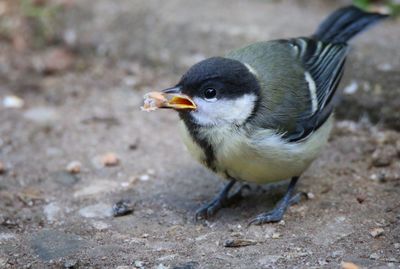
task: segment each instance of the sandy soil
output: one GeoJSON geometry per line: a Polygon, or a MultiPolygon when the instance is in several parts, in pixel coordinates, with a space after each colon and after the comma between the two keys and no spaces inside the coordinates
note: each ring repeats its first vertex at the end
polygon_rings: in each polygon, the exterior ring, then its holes
{"type": "MultiPolygon", "coordinates": [[[[74,54],[72,67],[53,74],[44,74],[35,65],[47,52],[40,51],[17,53],[9,43],[2,41],[0,45],[1,64],[0,89],[0,159],[5,171],[0,168],[0,268],[289,268],[339,268],[343,262],[351,262],[363,268],[400,268],[400,133],[388,125],[374,125],[364,118],[358,122],[352,121],[342,113],[326,149],[302,177],[298,189],[309,194],[309,198],[290,208],[281,223],[246,227],[248,220],[257,214],[272,208],[284,192],[287,182],[272,186],[253,186],[243,201],[221,211],[210,221],[193,222],[194,211],[215,195],[223,182],[190,158],[177,132],[177,116],[172,112],[143,113],[139,110],[143,94],[150,89],[160,89],[172,85],[186,65],[195,60],[198,54],[189,52],[190,60],[177,63],[172,59],[156,64],[137,57],[96,54],[74,54]],[[128,200],[133,212],[125,216],[113,217],[112,206],[122,199],[128,200]],[[25,100],[22,108],[4,107],[4,99],[14,94],[25,100]],[[225,240],[250,240],[254,244],[237,248],[224,247],[225,240]],[[119,158],[115,165],[103,166],[104,155],[111,152],[119,158]],[[71,174],[64,170],[74,160],[81,164],[80,174],[71,174]],[[170,69],[168,63],[178,65],[170,69]]],[[[365,37],[356,48],[360,52],[353,54],[344,85],[353,79],[378,82],[384,92],[387,83],[398,90],[398,84],[388,82],[391,78],[398,82],[400,75],[394,58],[400,55],[398,44],[365,37]],[[384,79],[362,75],[373,73],[381,63],[389,63],[391,68],[380,71],[384,79]],[[388,48],[385,52],[363,59],[374,48],[388,48]],[[397,56],[387,57],[386,52],[397,50],[397,56]]],[[[298,19],[303,8],[279,2],[250,1],[244,10],[249,11],[268,6],[270,15],[290,7],[298,19]]],[[[277,24],[293,25],[288,18],[276,15],[277,24]]],[[[319,5],[313,8],[327,13],[333,6],[319,5]]],[[[320,20],[321,14],[307,16],[308,23],[320,20]]],[[[221,4],[205,1],[207,7],[222,8],[221,4]]],[[[200,18],[208,10],[203,6],[194,18],[200,18]]],[[[295,29],[310,30],[312,26],[296,24],[295,29]]],[[[221,42],[216,49],[210,48],[203,53],[214,52],[224,48],[221,42]]],[[[188,20],[186,12],[186,17],[168,15],[168,19],[188,20]]],[[[397,30],[398,22],[390,22],[387,27],[397,30]]],[[[275,27],[272,23],[264,28],[272,34],[275,27]]],[[[382,37],[390,36],[390,30],[379,32],[382,37]]],[[[231,42],[236,44],[240,40],[232,38],[231,42]]],[[[352,112],[365,113],[361,108],[352,112]]],[[[225,19],[222,14],[216,21],[225,19]]]]}

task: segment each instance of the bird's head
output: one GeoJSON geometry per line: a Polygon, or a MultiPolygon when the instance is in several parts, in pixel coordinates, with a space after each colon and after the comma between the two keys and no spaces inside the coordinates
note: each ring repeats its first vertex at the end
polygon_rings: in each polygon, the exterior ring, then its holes
{"type": "Polygon", "coordinates": [[[214,57],[202,61],[192,66],[182,77],[178,84],[171,88],[164,90],[163,94],[168,95],[168,100],[172,100],[165,107],[177,110],[182,118],[189,117],[197,124],[203,126],[209,126],[227,124],[234,124],[239,125],[246,121],[255,111],[258,105],[259,93],[259,85],[254,72],[251,67],[236,60],[219,57],[214,57]]]}

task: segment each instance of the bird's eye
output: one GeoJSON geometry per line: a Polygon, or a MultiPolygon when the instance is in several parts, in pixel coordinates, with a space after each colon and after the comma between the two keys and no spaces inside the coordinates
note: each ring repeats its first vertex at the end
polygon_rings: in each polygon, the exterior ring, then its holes
{"type": "Polygon", "coordinates": [[[217,100],[216,95],[217,95],[217,91],[215,89],[211,88],[207,88],[204,92],[204,96],[205,100],[212,102],[216,101],[217,100]]]}

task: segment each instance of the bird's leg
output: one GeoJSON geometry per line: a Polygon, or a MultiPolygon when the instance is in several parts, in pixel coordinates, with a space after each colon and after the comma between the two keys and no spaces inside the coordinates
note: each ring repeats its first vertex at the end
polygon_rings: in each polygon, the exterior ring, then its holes
{"type": "Polygon", "coordinates": [[[273,210],[259,215],[252,219],[249,223],[249,225],[255,224],[256,225],[260,225],[265,223],[274,222],[278,222],[282,220],[283,216],[287,209],[287,208],[293,204],[298,203],[301,197],[301,193],[294,195],[293,194],[295,187],[296,184],[299,178],[300,177],[293,177],[291,180],[289,185],[287,191],[284,196],[278,203],[273,210]]]}
{"type": "Polygon", "coordinates": [[[220,209],[227,206],[241,198],[242,198],[242,193],[243,189],[248,188],[249,188],[249,185],[244,185],[239,188],[235,193],[230,196],[229,197],[229,192],[236,182],[236,180],[235,179],[231,179],[223,188],[217,196],[209,203],[203,206],[196,211],[195,218],[196,220],[201,219],[207,219],[211,217],[220,209]]]}

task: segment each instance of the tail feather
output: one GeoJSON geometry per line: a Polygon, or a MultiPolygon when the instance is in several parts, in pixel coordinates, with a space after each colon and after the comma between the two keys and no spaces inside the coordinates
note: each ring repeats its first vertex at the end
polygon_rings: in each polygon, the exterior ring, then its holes
{"type": "Polygon", "coordinates": [[[354,6],[350,6],[339,9],[332,14],[322,23],[314,34],[313,37],[324,42],[331,43],[346,43],[352,38],[365,29],[370,26],[382,19],[388,17],[388,15],[381,14],[377,13],[369,13],[362,10],[354,6]]]}

